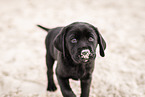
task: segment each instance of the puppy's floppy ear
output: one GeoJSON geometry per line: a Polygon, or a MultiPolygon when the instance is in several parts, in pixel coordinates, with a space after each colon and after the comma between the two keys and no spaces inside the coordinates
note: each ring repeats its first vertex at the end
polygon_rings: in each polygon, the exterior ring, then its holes
{"type": "Polygon", "coordinates": [[[93,28],[95,31],[98,37],[98,41],[97,39],[99,46],[100,50],[100,54],[103,58],[105,55],[104,51],[106,48],[106,43],[102,36],[96,27],[93,27],[93,28]]]}
{"type": "Polygon", "coordinates": [[[58,35],[56,36],[53,42],[54,42],[54,45],[56,48],[57,49],[61,52],[62,52],[65,57],[65,38],[66,28],[64,28],[66,27],[62,28],[58,35]]]}

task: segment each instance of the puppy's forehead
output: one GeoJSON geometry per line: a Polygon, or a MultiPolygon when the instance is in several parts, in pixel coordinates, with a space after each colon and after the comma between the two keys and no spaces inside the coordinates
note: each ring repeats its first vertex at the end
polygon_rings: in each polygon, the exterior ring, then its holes
{"type": "Polygon", "coordinates": [[[93,28],[90,27],[90,26],[83,24],[75,24],[77,25],[73,25],[69,27],[69,30],[70,34],[79,34],[77,33],[81,34],[85,34],[92,33],[94,32],[93,28]]]}

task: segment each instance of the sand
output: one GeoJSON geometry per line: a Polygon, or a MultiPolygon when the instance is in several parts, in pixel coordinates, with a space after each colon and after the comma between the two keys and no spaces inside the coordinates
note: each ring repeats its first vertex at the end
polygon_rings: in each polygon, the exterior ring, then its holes
{"type": "MultiPolygon", "coordinates": [[[[36,27],[36,24],[41,24],[50,28],[61,26],[65,26],[73,22],[78,21],[87,22],[92,24],[96,26],[102,34],[107,43],[107,48],[105,52],[106,55],[103,59],[99,54],[97,49],[97,54],[95,68],[93,75],[93,79],[91,87],[90,97],[145,97],[145,42],[145,0],[79,0],[1,0],[0,3],[0,97],[62,97],[56,78],[55,77],[55,82],[58,88],[56,92],[47,92],[46,90],[47,82],[46,77],[45,52],[45,47],[44,43],[45,37],[47,33],[36,27]]],[[[71,86],[78,97],[80,96],[80,82],[71,80],[71,86]]]]}

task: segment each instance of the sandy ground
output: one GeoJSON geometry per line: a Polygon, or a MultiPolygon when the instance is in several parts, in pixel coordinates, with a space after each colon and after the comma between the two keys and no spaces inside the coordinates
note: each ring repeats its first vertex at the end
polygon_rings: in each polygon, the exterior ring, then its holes
{"type": "MultiPolygon", "coordinates": [[[[0,0],[0,97],[62,97],[56,78],[55,79],[58,88],[56,92],[46,92],[46,86],[47,82],[46,77],[45,54],[45,50],[44,41],[46,34],[45,32],[37,28],[35,24],[41,24],[48,27],[52,28],[58,26],[64,26],[76,21],[88,22],[98,27],[107,42],[106,58],[100,57],[98,53],[97,55],[95,67],[95,70],[93,74],[93,79],[91,87],[90,97],[145,97],[145,31],[145,0],[0,0]]],[[[77,95],[79,97],[80,94],[79,81],[71,81],[71,85],[74,91],[77,95]]]]}

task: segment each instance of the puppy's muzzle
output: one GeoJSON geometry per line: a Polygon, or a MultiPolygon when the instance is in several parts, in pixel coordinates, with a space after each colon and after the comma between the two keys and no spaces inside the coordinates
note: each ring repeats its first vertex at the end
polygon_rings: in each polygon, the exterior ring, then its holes
{"type": "Polygon", "coordinates": [[[85,49],[81,51],[81,58],[84,62],[88,62],[88,61],[90,57],[91,53],[89,49],[85,49]]]}

